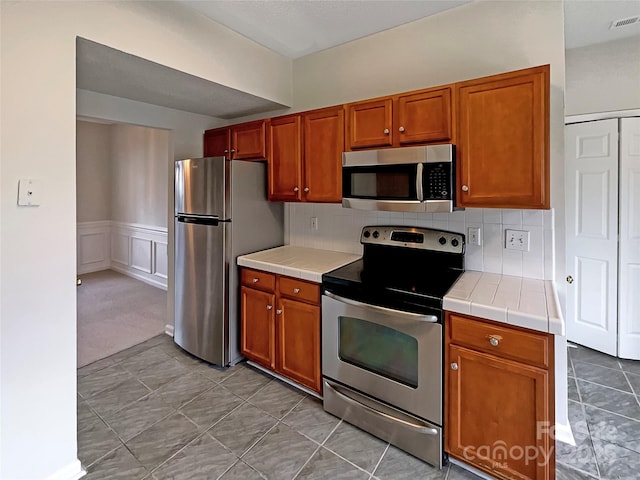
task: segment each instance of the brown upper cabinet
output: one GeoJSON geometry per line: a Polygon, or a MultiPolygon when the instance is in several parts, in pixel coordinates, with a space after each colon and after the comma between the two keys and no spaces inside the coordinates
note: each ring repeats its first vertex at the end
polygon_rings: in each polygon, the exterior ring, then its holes
{"type": "Polygon", "coordinates": [[[287,116],[272,119],[269,131],[269,199],[279,201],[341,202],[342,193],[341,159],[344,146],[344,110],[340,107],[330,107],[287,116]]]}
{"type": "Polygon", "coordinates": [[[457,205],[461,207],[481,207],[549,209],[549,65],[517,71],[463,82],[456,85],[456,95],[458,100],[457,165],[458,182],[457,205]]]}
{"type": "Polygon", "coordinates": [[[267,134],[268,120],[264,119],[240,124],[229,127],[224,127],[205,131],[204,138],[204,156],[223,156],[235,160],[265,160],[267,157],[267,134]]]}
{"type": "Polygon", "coordinates": [[[351,150],[433,143],[451,142],[454,138],[454,124],[452,116],[452,87],[448,86],[428,89],[371,100],[352,103],[347,105],[347,150],[351,150]]]}

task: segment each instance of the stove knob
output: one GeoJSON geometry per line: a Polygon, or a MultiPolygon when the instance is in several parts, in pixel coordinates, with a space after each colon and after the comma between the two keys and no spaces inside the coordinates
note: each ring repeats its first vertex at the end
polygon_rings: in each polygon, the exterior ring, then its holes
{"type": "Polygon", "coordinates": [[[364,231],[363,235],[365,238],[369,238],[371,235],[371,233],[367,230],[368,231],[364,231]]]}
{"type": "Polygon", "coordinates": [[[441,245],[445,245],[447,241],[445,237],[440,237],[439,240],[438,240],[441,245]]]}
{"type": "Polygon", "coordinates": [[[380,235],[378,231],[377,230],[373,232],[373,238],[377,238],[375,239],[379,238],[380,235]]]}
{"type": "Polygon", "coordinates": [[[457,247],[459,245],[459,241],[456,239],[452,239],[451,244],[453,247],[457,247]]]}

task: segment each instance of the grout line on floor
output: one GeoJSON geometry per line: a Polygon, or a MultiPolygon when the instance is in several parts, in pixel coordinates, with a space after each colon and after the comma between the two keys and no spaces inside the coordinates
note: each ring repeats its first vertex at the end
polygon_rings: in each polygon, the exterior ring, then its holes
{"type": "Polygon", "coordinates": [[[370,478],[372,478],[377,470],[383,459],[390,447],[390,442],[389,444],[388,442],[386,447],[382,453],[376,464],[372,470],[370,478]]]}

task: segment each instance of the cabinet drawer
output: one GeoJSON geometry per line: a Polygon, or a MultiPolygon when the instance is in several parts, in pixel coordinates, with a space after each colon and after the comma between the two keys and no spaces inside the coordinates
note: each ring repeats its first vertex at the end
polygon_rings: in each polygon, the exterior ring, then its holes
{"type": "Polygon", "coordinates": [[[548,368],[550,364],[550,356],[549,335],[530,331],[526,331],[510,327],[504,327],[475,318],[448,313],[448,332],[450,343],[469,347],[501,357],[517,360],[532,365],[548,368]]]}
{"type": "Polygon", "coordinates": [[[251,269],[243,268],[241,272],[241,284],[247,286],[265,291],[274,292],[275,290],[275,274],[251,269]]]}
{"type": "Polygon", "coordinates": [[[279,294],[283,297],[315,304],[319,304],[320,300],[320,285],[315,283],[308,282],[290,277],[281,276],[279,279],[279,294]]]}

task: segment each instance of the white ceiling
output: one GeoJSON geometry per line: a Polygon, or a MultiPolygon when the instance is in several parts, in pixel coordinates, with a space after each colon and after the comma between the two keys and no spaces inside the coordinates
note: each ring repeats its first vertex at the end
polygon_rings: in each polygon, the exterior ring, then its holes
{"type": "MultiPolygon", "coordinates": [[[[472,0],[208,0],[178,0],[187,8],[193,9],[253,40],[290,58],[297,58],[465,4],[472,0]]],[[[202,79],[90,41],[79,38],[77,42],[77,88],[224,119],[232,119],[251,114],[279,110],[282,105],[202,79]]],[[[574,48],[637,35],[640,42],[640,22],[613,30],[608,29],[613,21],[640,14],[640,0],[565,0],[565,26],[566,48],[574,48]]]]}
{"type": "Polygon", "coordinates": [[[640,15],[640,0],[565,0],[565,49],[571,49],[611,41],[634,36],[638,36],[640,42],[640,22],[610,30],[612,22],[617,20],[640,15]]]}
{"type": "Polygon", "coordinates": [[[378,0],[373,1],[353,0],[245,0],[241,1],[219,0],[178,0],[183,4],[272,50],[294,59],[357,39],[438,13],[471,2],[471,0],[378,0]]]}

